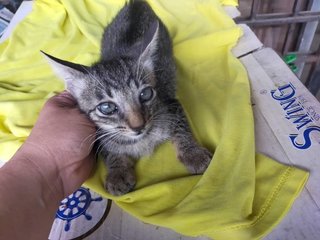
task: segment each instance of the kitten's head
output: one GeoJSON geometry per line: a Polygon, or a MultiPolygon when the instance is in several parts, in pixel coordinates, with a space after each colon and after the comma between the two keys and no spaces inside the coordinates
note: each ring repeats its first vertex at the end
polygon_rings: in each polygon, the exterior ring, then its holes
{"type": "MultiPolygon", "coordinates": [[[[164,103],[166,100],[164,96],[171,94],[164,92],[165,87],[157,79],[156,70],[154,64],[154,58],[157,53],[157,45],[159,30],[159,25],[157,22],[146,35],[149,39],[144,39],[130,52],[125,56],[120,56],[107,61],[105,60],[99,62],[90,67],[61,60],[46,54],[47,57],[56,74],[65,81],[67,90],[74,96],[78,103],[81,110],[87,114],[91,120],[95,123],[106,138],[119,142],[125,143],[136,142],[146,134],[150,133],[155,127],[159,127],[163,114],[165,114],[164,103]]],[[[170,88],[173,86],[166,86],[170,88]]]]}

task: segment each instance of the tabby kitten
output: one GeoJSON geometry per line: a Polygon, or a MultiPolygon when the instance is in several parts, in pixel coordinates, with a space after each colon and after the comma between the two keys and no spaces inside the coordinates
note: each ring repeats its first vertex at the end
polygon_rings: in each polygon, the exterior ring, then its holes
{"type": "Polygon", "coordinates": [[[171,140],[176,147],[179,160],[183,163],[192,174],[199,174],[204,172],[211,161],[212,155],[208,150],[198,145],[194,139],[182,108],[175,96],[175,68],[170,38],[166,28],[147,3],[142,1],[131,1],[122,8],[118,14],[105,30],[103,35],[101,47],[101,59],[90,67],[61,60],[46,54],[48,59],[56,73],[65,81],[67,90],[75,97],[80,108],[97,125],[97,139],[100,150],[108,170],[108,174],[105,185],[106,190],[114,195],[122,195],[130,191],[134,188],[136,181],[134,169],[135,161],[143,156],[151,154],[156,146],[167,140],[171,140]]]}

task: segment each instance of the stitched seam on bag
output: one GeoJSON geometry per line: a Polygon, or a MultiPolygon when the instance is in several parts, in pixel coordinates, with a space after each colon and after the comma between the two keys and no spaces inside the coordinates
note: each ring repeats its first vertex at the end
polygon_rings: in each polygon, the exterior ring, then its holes
{"type": "Polygon", "coordinates": [[[272,204],[276,198],[277,198],[279,193],[283,187],[289,177],[295,170],[293,167],[289,166],[283,173],[280,178],[280,182],[279,183],[275,188],[271,195],[266,201],[263,205],[255,221],[249,224],[244,224],[232,226],[224,228],[217,230],[213,230],[212,232],[221,232],[229,230],[238,230],[248,228],[253,226],[257,224],[271,208],[272,204]]]}

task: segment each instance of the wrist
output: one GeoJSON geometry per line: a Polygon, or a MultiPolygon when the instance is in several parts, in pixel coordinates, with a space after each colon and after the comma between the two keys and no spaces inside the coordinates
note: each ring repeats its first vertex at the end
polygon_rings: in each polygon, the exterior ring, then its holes
{"type": "Polygon", "coordinates": [[[62,181],[60,177],[59,170],[56,165],[54,160],[44,151],[33,145],[29,143],[25,143],[16,153],[11,160],[7,163],[8,170],[13,171],[19,174],[22,178],[26,178],[26,181],[30,181],[34,183],[40,189],[42,199],[46,204],[49,200],[51,204],[52,200],[60,202],[64,197],[63,185],[62,181]]]}
{"type": "Polygon", "coordinates": [[[0,239],[43,239],[47,238],[54,220],[55,214],[63,197],[62,191],[57,183],[49,184],[55,174],[54,172],[50,177],[42,175],[43,172],[38,169],[42,166],[35,165],[36,161],[30,160],[30,156],[26,151],[19,150],[12,159],[3,166],[0,170],[0,230],[0,239]],[[11,214],[15,218],[8,218],[11,214]]]}

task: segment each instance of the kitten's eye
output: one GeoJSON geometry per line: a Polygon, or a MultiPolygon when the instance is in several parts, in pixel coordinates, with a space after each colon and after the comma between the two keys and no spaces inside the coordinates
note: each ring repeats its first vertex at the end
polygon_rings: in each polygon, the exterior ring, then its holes
{"type": "Polygon", "coordinates": [[[145,102],[151,100],[153,96],[154,92],[153,94],[153,89],[151,87],[148,87],[144,88],[141,92],[139,97],[141,102],[145,102]]]}
{"type": "Polygon", "coordinates": [[[115,113],[118,109],[118,108],[115,103],[109,102],[104,102],[106,103],[102,103],[99,105],[97,107],[100,112],[105,115],[111,115],[115,113]]]}

